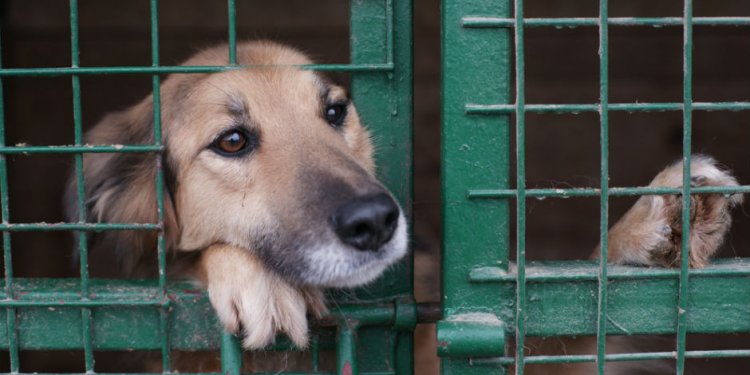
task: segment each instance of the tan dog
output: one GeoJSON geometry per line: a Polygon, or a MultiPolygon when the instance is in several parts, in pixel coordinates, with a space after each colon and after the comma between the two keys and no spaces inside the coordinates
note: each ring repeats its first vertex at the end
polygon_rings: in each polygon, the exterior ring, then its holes
{"type": "MultiPolygon", "coordinates": [[[[251,42],[237,45],[237,63],[256,67],[211,74],[170,75],[160,88],[166,186],[164,210],[166,246],[171,255],[169,273],[189,274],[203,281],[220,319],[228,331],[242,330],[246,348],[262,348],[271,343],[278,332],[285,332],[299,348],[307,346],[307,312],[320,313],[326,310],[319,288],[355,286],[370,282],[408,251],[405,217],[387,189],[376,179],[371,141],[345,91],[315,72],[295,67],[312,62],[298,51],[270,42],[251,42]]],[[[87,214],[88,221],[123,223],[152,223],[158,221],[155,194],[156,156],[149,153],[85,154],[84,167],[87,214]]],[[[116,253],[123,274],[130,276],[155,275],[156,232],[118,231],[93,234],[91,255],[116,253]]],[[[151,95],[130,109],[107,116],[86,135],[86,144],[153,144],[153,100],[151,95]]],[[[187,65],[227,65],[227,46],[205,50],[183,63],[187,65]]],[[[75,178],[68,191],[69,218],[76,222],[75,178]]]]}
{"type": "MultiPolygon", "coordinates": [[[[611,263],[640,266],[663,267],[679,267],[682,237],[682,197],[673,195],[641,196],[634,205],[608,232],[608,259],[611,263]]],[[[743,200],[742,193],[725,196],[721,194],[696,194],[691,196],[690,231],[690,250],[689,267],[694,268],[704,267],[722,244],[731,225],[731,209],[741,204],[743,200]]],[[[729,171],[721,169],[713,158],[702,155],[694,155],[691,164],[691,183],[693,187],[712,186],[738,186],[738,182],[729,171]]],[[[591,336],[576,339],[546,340],[531,338],[526,342],[532,350],[531,354],[596,354],[596,340],[591,336]]],[[[640,371],[651,373],[674,373],[667,361],[656,364],[651,361],[645,365],[637,362],[611,362],[606,364],[607,374],[624,375],[640,371]]],[[[562,365],[527,365],[527,374],[596,374],[596,366],[592,362],[562,365]]],[[[661,171],[648,186],[676,188],[683,186],[683,162],[677,162],[661,171]]],[[[618,336],[609,336],[607,340],[607,352],[624,352],[641,351],[658,343],[618,336]]],[[[597,259],[601,253],[598,245],[590,257],[597,259]]],[[[662,350],[674,350],[670,347],[662,350]]]]}

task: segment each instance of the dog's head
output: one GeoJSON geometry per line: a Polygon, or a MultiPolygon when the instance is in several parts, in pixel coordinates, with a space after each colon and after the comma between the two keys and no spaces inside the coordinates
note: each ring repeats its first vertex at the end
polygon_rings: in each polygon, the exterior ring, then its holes
{"type": "MultiPolygon", "coordinates": [[[[211,74],[169,76],[161,86],[161,108],[165,150],[165,220],[168,248],[183,251],[200,250],[217,243],[231,244],[257,254],[269,268],[295,283],[328,286],[354,286],[370,281],[406,253],[406,225],[403,213],[386,188],[376,179],[370,139],[345,91],[317,73],[293,66],[311,63],[306,56],[285,46],[266,42],[238,44],[238,63],[244,65],[281,65],[285,67],[256,67],[211,74]]],[[[155,156],[145,154],[90,154],[85,156],[84,164],[89,220],[113,222],[152,222],[156,219],[155,188],[155,156]]],[[[94,144],[140,144],[153,142],[152,96],[132,108],[107,117],[87,134],[87,142],[94,144]]],[[[107,232],[99,242],[101,247],[115,247],[129,267],[133,267],[143,253],[155,247],[154,233],[107,232]]],[[[185,65],[221,65],[226,63],[227,50],[226,46],[203,51],[187,61],[185,65]]]]}

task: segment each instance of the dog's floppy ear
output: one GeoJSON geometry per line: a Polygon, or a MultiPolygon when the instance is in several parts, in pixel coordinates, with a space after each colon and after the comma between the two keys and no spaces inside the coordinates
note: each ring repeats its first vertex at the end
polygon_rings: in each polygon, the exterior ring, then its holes
{"type": "MultiPolygon", "coordinates": [[[[87,222],[116,223],[157,223],[156,176],[158,155],[154,153],[98,153],[84,155],[84,177],[86,218],[87,222]]],[[[156,263],[151,260],[156,256],[157,231],[112,231],[94,232],[89,236],[92,253],[114,252],[122,272],[127,276],[144,276],[155,272],[156,263]],[[152,269],[148,272],[141,269],[148,260],[152,269]]],[[[150,95],[139,104],[124,111],[108,115],[86,134],[85,143],[95,145],[141,145],[154,143],[152,100],[150,95]]],[[[164,155],[164,226],[168,250],[172,248],[179,231],[173,200],[174,179],[167,160],[168,156],[164,155]]],[[[76,175],[74,171],[66,190],[65,204],[68,221],[77,222],[79,218],[76,175]]]]}

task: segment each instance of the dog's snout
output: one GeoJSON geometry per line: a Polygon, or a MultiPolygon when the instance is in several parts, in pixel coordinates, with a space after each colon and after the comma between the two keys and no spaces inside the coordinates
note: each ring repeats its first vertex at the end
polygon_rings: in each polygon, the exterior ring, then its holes
{"type": "Polygon", "coordinates": [[[345,243],[359,250],[376,251],[385,243],[390,240],[397,226],[400,213],[398,206],[388,194],[381,193],[374,195],[358,198],[338,208],[329,220],[331,226],[340,239],[345,243]]]}

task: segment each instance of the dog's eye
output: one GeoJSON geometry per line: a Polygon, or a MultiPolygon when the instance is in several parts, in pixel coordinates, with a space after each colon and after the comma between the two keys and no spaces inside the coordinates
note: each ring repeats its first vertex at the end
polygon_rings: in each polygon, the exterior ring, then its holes
{"type": "Polygon", "coordinates": [[[239,129],[231,129],[221,134],[212,144],[211,147],[214,151],[224,156],[241,156],[251,149],[251,143],[253,143],[246,131],[239,129]]]}
{"type": "Polygon", "coordinates": [[[326,106],[324,114],[325,118],[328,123],[335,127],[340,127],[346,115],[347,104],[339,103],[337,104],[333,104],[326,106]]]}

